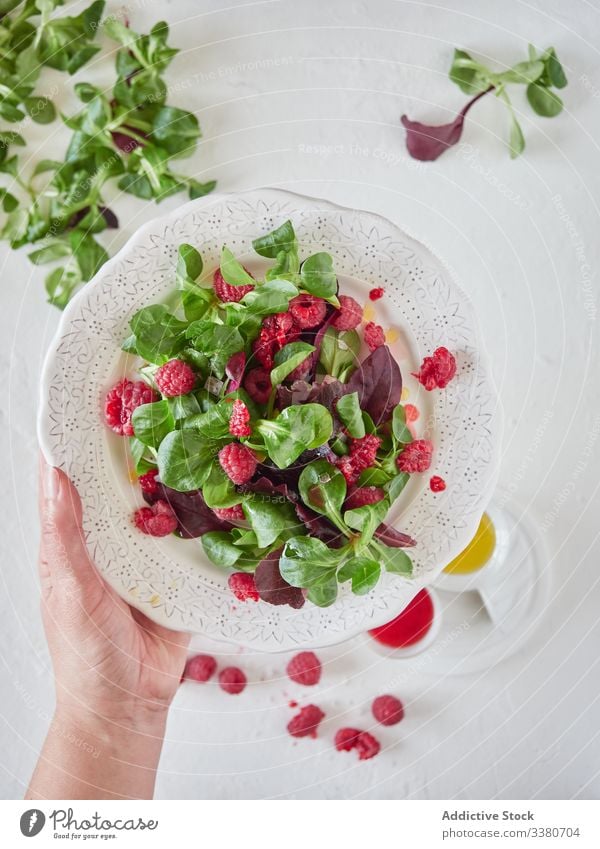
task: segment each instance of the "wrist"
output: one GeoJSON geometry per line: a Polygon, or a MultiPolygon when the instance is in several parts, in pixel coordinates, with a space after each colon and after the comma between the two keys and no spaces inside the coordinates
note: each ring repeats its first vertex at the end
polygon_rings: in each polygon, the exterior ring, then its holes
{"type": "Polygon", "coordinates": [[[131,746],[132,738],[143,738],[150,746],[154,740],[161,746],[164,735],[168,712],[168,707],[143,704],[138,702],[124,703],[115,711],[112,705],[96,704],[86,704],[70,700],[61,699],[57,701],[53,724],[64,726],[65,734],[69,732],[88,735],[100,741],[104,741],[118,748],[124,742],[131,746]]]}

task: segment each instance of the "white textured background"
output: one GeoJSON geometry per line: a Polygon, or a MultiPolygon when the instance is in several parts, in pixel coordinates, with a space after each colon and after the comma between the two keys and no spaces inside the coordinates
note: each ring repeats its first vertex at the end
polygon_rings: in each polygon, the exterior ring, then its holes
{"type": "MultiPolygon", "coordinates": [[[[252,683],[242,696],[228,697],[212,685],[183,687],[172,710],[157,789],[159,797],[590,798],[600,794],[600,714],[598,548],[600,398],[598,328],[600,69],[597,46],[600,23],[599,0],[410,2],[403,0],[269,0],[253,3],[201,0],[126,3],[133,29],[145,30],[161,16],[171,22],[173,43],[182,48],[169,73],[173,104],[196,110],[205,136],[196,156],[183,166],[203,180],[215,177],[224,192],[270,184],[383,213],[426,243],[451,267],[475,303],[506,415],[501,483],[539,524],[552,557],[553,595],[541,628],[519,654],[482,676],[444,679],[415,674],[393,689],[407,704],[406,721],[379,734],[386,750],[367,765],[332,750],[332,733],[341,724],[368,726],[370,698],[390,688],[399,668],[355,643],[321,653],[327,664],[318,692],[304,691],[284,679],[285,658],[240,657],[252,683]],[[466,99],[446,78],[454,45],[509,65],[525,57],[528,42],[555,46],[569,76],[565,113],[552,121],[534,116],[516,86],[513,97],[528,142],[525,155],[513,163],[503,145],[508,123],[501,104],[488,96],[471,111],[461,147],[423,168],[408,158],[398,120],[402,111],[422,121],[446,122],[466,99]],[[329,716],[318,741],[293,741],[285,732],[291,698],[319,703],[329,716]]],[[[38,611],[35,418],[40,364],[60,316],[44,302],[42,272],[1,246],[0,355],[4,385],[0,422],[6,464],[0,494],[2,572],[0,632],[0,796],[22,796],[53,708],[52,680],[38,611]]],[[[113,251],[158,210],[152,205],[124,197],[114,204],[123,226],[111,246],[113,251]]],[[[32,159],[61,154],[66,136],[58,124],[33,130],[32,159]]],[[[61,87],[55,99],[67,113],[76,106],[63,77],[50,71],[44,79],[61,87]]],[[[96,70],[97,59],[75,78],[111,82],[111,62],[96,70]]],[[[160,210],[175,209],[180,199],[172,197],[160,210]]]]}

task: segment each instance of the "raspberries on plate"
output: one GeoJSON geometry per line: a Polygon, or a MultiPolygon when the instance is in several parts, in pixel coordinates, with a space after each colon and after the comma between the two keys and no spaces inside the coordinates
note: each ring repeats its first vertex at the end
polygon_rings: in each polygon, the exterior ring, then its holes
{"type": "Polygon", "coordinates": [[[153,469],[141,475],[138,479],[139,484],[143,492],[149,495],[154,495],[160,490],[156,479],[158,474],[158,469],[153,469]]]}
{"type": "Polygon", "coordinates": [[[240,302],[244,296],[255,288],[252,284],[237,286],[228,284],[224,279],[219,268],[214,272],[213,283],[213,288],[218,299],[222,302],[240,302]]]}
{"type": "Polygon", "coordinates": [[[289,662],[286,668],[287,673],[290,679],[296,683],[308,686],[316,685],[320,680],[322,668],[319,658],[313,652],[305,651],[294,656],[289,662]]]}
{"type": "Polygon", "coordinates": [[[342,331],[355,329],[359,325],[362,320],[363,310],[359,303],[353,297],[342,295],[339,297],[340,305],[338,313],[332,321],[332,326],[338,330],[342,331]]]}
{"type": "Polygon", "coordinates": [[[309,737],[316,738],[318,726],[324,717],[324,713],[318,706],[312,705],[308,705],[300,709],[299,713],[291,719],[287,726],[287,729],[291,736],[298,737],[309,737]]]}
{"type": "Polygon", "coordinates": [[[238,485],[243,484],[249,481],[255,473],[257,465],[257,459],[250,449],[239,443],[229,443],[222,448],[218,454],[219,462],[224,471],[233,483],[238,485]]]}
{"type": "Polygon", "coordinates": [[[391,726],[400,722],[404,716],[404,709],[401,701],[392,695],[383,695],[378,697],[373,701],[372,708],[372,712],[375,719],[381,724],[385,726],[391,726]]]}
{"type": "Polygon", "coordinates": [[[321,298],[308,294],[300,294],[289,301],[289,310],[297,326],[303,330],[314,328],[322,324],[325,318],[327,309],[325,301],[321,298]]]}
{"type": "Polygon", "coordinates": [[[292,315],[288,312],[265,316],[258,338],[253,342],[253,350],[256,357],[263,367],[270,370],[273,366],[275,354],[285,345],[298,339],[301,330],[296,324],[292,315]]]}
{"type": "Polygon", "coordinates": [[[218,678],[219,685],[224,691],[230,694],[239,694],[245,689],[247,681],[246,677],[243,671],[236,667],[227,667],[220,671],[218,678]]]}
{"type": "Polygon", "coordinates": [[[184,672],[184,678],[193,680],[202,683],[206,683],[215,673],[217,666],[215,658],[210,655],[204,654],[199,654],[188,659],[184,672]]]}
{"type": "Polygon", "coordinates": [[[358,738],[362,732],[358,729],[347,727],[338,730],[335,735],[334,742],[335,748],[339,751],[350,751],[356,747],[358,738]]]}
{"type": "Polygon", "coordinates": [[[344,509],[355,509],[367,505],[377,503],[385,498],[385,493],[383,489],[379,487],[370,485],[372,486],[358,487],[353,490],[347,498],[344,504],[344,509]]]}
{"type": "Polygon", "coordinates": [[[335,746],[338,751],[350,751],[356,749],[358,752],[359,760],[366,760],[371,758],[378,754],[381,748],[379,743],[375,737],[368,732],[353,728],[343,728],[338,730],[335,736],[334,741],[335,746]]]}
{"type": "Polygon", "coordinates": [[[237,504],[233,506],[225,508],[213,508],[213,511],[217,517],[225,521],[232,522],[246,519],[241,504],[237,504]]]}
{"type": "Polygon", "coordinates": [[[433,449],[433,444],[428,439],[419,439],[407,444],[397,458],[397,466],[400,471],[409,473],[422,472],[427,471],[431,464],[433,449]]]}
{"type": "Polygon", "coordinates": [[[230,575],[228,579],[228,585],[231,590],[237,599],[244,602],[251,600],[257,602],[259,598],[253,574],[241,572],[237,572],[230,575]]]}
{"type": "Polygon", "coordinates": [[[435,388],[445,388],[452,378],[455,376],[457,367],[455,356],[444,347],[439,347],[434,352],[432,356],[425,357],[418,372],[412,374],[429,392],[435,388]]]}
{"type": "Polygon", "coordinates": [[[384,287],[377,287],[370,290],[369,295],[370,300],[375,301],[381,299],[384,295],[384,287]]]}
{"type": "Polygon", "coordinates": [[[245,389],[250,397],[257,403],[262,404],[268,403],[272,388],[269,371],[262,367],[258,367],[249,371],[245,376],[243,384],[245,389]]]}
{"type": "Polygon", "coordinates": [[[155,375],[155,381],[161,392],[166,397],[174,397],[187,394],[194,388],[196,377],[194,372],[188,364],[181,360],[177,359],[173,359],[161,366],[157,371],[155,375]]]}
{"type": "Polygon", "coordinates": [[[374,464],[377,451],[381,443],[381,439],[372,434],[367,434],[363,437],[358,439],[351,439],[349,454],[339,458],[337,465],[344,476],[348,485],[353,486],[361,472],[374,464]]]}
{"type": "Polygon", "coordinates": [[[154,390],[142,381],[131,381],[127,379],[122,379],[106,394],[105,405],[105,420],[108,426],[119,435],[128,436],[134,436],[134,431],[131,422],[132,414],[138,406],[156,401],[158,397],[154,390]]]}
{"type": "Polygon", "coordinates": [[[405,404],[404,408],[405,410],[406,422],[409,423],[416,421],[419,418],[420,414],[419,410],[414,405],[410,404],[405,404]]]}
{"type": "Polygon", "coordinates": [[[134,515],[134,521],[137,528],[145,534],[156,537],[164,537],[174,532],[178,525],[178,521],[170,505],[165,500],[158,500],[151,506],[143,507],[137,510],[134,515]]]}
{"type": "Polygon", "coordinates": [[[371,321],[367,323],[364,329],[364,339],[370,350],[373,351],[382,346],[385,345],[385,335],[382,327],[371,321]]]}
{"type": "Polygon", "coordinates": [[[446,483],[444,479],[439,476],[432,476],[430,480],[430,488],[432,492],[443,492],[446,488],[446,483]]]}
{"type": "Polygon", "coordinates": [[[239,437],[249,436],[251,433],[251,429],[248,424],[250,420],[250,413],[245,403],[237,398],[233,403],[229,423],[229,430],[230,434],[239,437]]]}

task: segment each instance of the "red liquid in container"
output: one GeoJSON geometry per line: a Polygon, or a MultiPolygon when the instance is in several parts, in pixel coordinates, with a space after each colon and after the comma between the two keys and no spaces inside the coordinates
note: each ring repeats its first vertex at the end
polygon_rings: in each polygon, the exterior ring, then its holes
{"type": "Polygon", "coordinates": [[[422,640],[430,630],[434,617],[434,609],[432,597],[426,589],[422,589],[412,600],[406,608],[395,618],[386,624],[370,630],[369,634],[380,643],[393,648],[404,648],[414,645],[422,640]]]}

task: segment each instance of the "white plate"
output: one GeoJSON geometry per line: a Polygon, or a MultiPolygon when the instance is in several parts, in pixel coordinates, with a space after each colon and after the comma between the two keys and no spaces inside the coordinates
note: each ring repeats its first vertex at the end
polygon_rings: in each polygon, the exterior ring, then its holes
{"type": "MultiPolygon", "coordinates": [[[[67,307],[44,366],[38,435],[47,461],[65,470],[81,493],[88,546],[103,576],[127,601],[161,624],[268,651],[332,644],[382,624],[397,615],[421,587],[433,581],[443,567],[472,539],[496,481],[499,452],[500,416],[469,301],[432,253],[390,222],[374,214],[343,208],[324,201],[269,188],[233,195],[214,195],[191,203],[142,227],[67,307]],[[416,576],[410,580],[387,574],[367,596],[355,596],[344,586],[335,604],[323,610],[307,602],[301,610],[235,600],[227,587],[228,572],[207,562],[199,541],[147,537],[136,530],[131,521],[132,512],[143,503],[137,486],[130,482],[126,462],[126,441],[110,432],[103,422],[103,401],[107,390],[134,366],[120,350],[132,313],[165,297],[173,288],[177,248],[184,241],[200,249],[207,268],[216,267],[223,243],[239,256],[252,255],[251,241],[290,218],[298,235],[302,256],[321,250],[333,254],[341,290],[372,306],[377,320],[397,338],[389,344],[401,367],[409,400],[420,409],[417,432],[433,439],[436,448],[431,473],[414,476],[393,509],[393,524],[419,541],[411,552],[416,576]],[[429,353],[442,344],[456,354],[459,373],[446,389],[427,392],[409,375],[429,353]],[[448,485],[444,493],[433,494],[428,487],[430,474],[442,475],[448,485]],[[373,304],[367,299],[370,288],[385,286],[385,297],[373,304]]],[[[250,267],[261,268],[260,257],[250,267]]]]}

